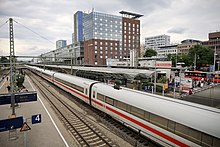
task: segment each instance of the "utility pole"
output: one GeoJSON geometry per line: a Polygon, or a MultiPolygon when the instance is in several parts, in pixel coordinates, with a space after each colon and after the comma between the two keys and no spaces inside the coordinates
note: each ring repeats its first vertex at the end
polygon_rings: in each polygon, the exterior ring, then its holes
{"type": "Polygon", "coordinates": [[[9,30],[10,36],[9,34],[10,39],[9,37],[10,41],[10,79],[11,95],[11,103],[12,111],[12,115],[16,115],[15,112],[15,94],[14,96],[15,88],[15,58],[14,43],[13,25],[13,19],[11,18],[9,18],[9,30]]]}
{"type": "Polygon", "coordinates": [[[215,69],[216,57],[217,53],[216,55],[216,45],[215,48],[214,55],[214,59],[213,72],[213,83],[216,83],[214,82],[215,76],[215,69]]]}
{"type": "Polygon", "coordinates": [[[196,69],[196,53],[195,53],[194,66],[194,72],[196,69]]]}
{"type": "Polygon", "coordinates": [[[157,73],[156,68],[156,58],[155,61],[155,67],[154,80],[154,94],[156,94],[156,78],[157,80],[156,75],[157,77],[156,71],[157,73]]]}

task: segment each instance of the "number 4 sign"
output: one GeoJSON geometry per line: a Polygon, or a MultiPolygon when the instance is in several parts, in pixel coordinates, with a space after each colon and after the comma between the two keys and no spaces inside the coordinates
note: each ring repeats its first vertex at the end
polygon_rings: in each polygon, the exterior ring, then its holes
{"type": "Polygon", "coordinates": [[[32,124],[41,123],[41,114],[36,114],[38,115],[32,115],[32,124]]]}

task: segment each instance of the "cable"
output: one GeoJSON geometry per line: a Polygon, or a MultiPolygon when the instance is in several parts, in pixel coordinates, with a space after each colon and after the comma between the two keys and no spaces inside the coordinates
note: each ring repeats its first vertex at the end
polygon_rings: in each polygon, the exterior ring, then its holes
{"type": "Polygon", "coordinates": [[[0,24],[0,28],[4,26],[8,21],[8,19],[6,22],[1,25],[0,24]]]}
{"type": "Polygon", "coordinates": [[[22,24],[17,22],[18,21],[13,20],[13,21],[27,29],[33,33],[44,39],[48,41],[54,45],[54,42],[51,41],[45,37],[39,34],[26,26],[22,24]]]}

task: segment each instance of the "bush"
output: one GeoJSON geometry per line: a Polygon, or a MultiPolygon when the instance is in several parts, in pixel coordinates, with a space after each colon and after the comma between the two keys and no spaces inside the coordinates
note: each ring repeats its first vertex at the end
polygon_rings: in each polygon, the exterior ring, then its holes
{"type": "Polygon", "coordinates": [[[164,83],[164,85],[167,81],[166,77],[162,77],[159,79],[159,83],[164,83]]]}
{"type": "Polygon", "coordinates": [[[162,92],[163,91],[163,87],[159,85],[156,85],[156,91],[158,92],[162,92]]]}

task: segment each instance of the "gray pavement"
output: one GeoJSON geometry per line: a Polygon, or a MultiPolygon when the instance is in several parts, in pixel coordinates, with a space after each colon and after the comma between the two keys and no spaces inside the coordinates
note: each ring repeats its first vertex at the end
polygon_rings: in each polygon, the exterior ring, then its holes
{"type": "MultiPolygon", "coordinates": [[[[43,147],[54,146],[58,147],[73,146],[77,146],[73,140],[73,139],[70,134],[66,130],[61,122],[49,105],[46,100],[44,100],[38,92],[38,100],[35,102],[20,103],[18,107],[16,109],[16,116],[22,116],[27,119],[27,124],[30,126],[31,130],[23,132],[20,132],[20,129],[17,129],[17,135],[14,134],[16,133],[9,133],[9,131],[1,132],[0,133],[0,147],[20,147],[24,146],[37,147],[43,147]],[[37,114],[41,114],[42,119],[42,123],[36,124],[31,124],[31,116],[37,114]],[[16,140],[12,140],[9,138],[14,136],[18,137],[17,138],[16,140]],[[39,99],[42,98],[41,100],[39,99]]],[[[0,105],[0,120],[5,119],[6,119],[11,115],[12,111],[10,107],[10,105],[0,105]]],[[[28,78],[26,77],[24,85],[29,91],[34,91],[28,80],[28,78]]],[[[0,84],[0,93],[4,93],[7,92],[6,87],[5,85],[2,86],[3,83],[6,84],[3,80],[0,84]]]]}
{"type": "Polygon", "coordinates": [[[209,106],[217,108],[220,108],[220,85],[215,85],[217,86],[212,87],[214,86],[206,86],[202,88],[198,88],[193,91],[196,92],[192,95],[189,95],[185,97],[180,98],[180,99],[196,103],[209,106]]]}

